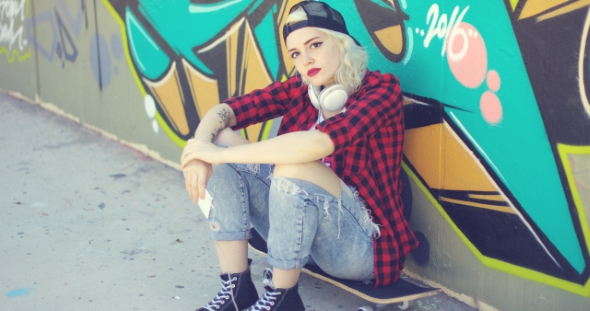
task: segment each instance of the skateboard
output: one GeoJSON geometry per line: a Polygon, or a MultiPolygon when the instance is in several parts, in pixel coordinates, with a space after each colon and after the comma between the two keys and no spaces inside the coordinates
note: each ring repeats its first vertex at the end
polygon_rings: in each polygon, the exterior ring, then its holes
{"type": "MultiPolygon", "coordinates": [[[[438,294],[442,290],[435,288],[418,286],[401,278],[394,284],[384,287],[375,288],[373,282],[369,281],[357,281],[345,280],[333,277],[324,272],[320,267],[312,264],[308,264],[302,268],[302,272],[319,279],[334,285],[373,304],[372,306],[366,305],[358,307],[356,311],[374,311],[382,309],[395,303],[399,309],[406,310],[411,306],[414,300],[438,294]]],[[[249,240],[249,248],[261,256],[266,256],[267,252],[266,242],[263,239],[253,228],[251,232],[252,237],[249,240]]]]}

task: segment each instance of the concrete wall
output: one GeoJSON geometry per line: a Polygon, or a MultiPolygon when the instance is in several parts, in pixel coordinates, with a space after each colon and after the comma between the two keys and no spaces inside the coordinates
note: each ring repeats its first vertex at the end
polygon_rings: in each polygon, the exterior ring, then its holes
{"type": "MultiPolygon", "coordinates": [[[[328,0],[344,14],[352,34],[370,51],[370,69],[392,72],[400,78],[405,95],[414,102],[404,107],[406,122],[404,194],[409,220],[423,243],[407,262],[408,271],[483,309],[518,310],[587,310],[590,303],[590,124],[588,42],[590,13],[588,1],[496,0],[492,1],[328,0]]],[[[298,1],[267,0],[219,1],[140,0],[0,0],[0,89],[28,99],[139,148],[168,163],[177,163],[183,144],[197,126],[201,115],[223,99],[258,88],[295,73],[279,34],[287,8],[298,1]]],[[[278,121],[269,121],[242,132],[252,141],[268,138],[276,131],[278,121]]]]}

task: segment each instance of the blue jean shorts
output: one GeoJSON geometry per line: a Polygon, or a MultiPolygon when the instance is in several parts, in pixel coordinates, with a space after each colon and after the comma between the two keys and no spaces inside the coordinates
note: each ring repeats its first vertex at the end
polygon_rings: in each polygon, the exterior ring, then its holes
{"type": "Polygon", "coordinates": [[[356,192],[341,181],[341,191],[339,199],[322,188],[310,182],[298,179],[272,176],[273,165],[257,164],[223,164],[213,167],[213,174],[206,186],[213,199],[208,221],[211,230],[210,234],[211,240],[242,240],[250,237],[250,230],[253,226],[267,242],[268,250],[268,262],[271,266],[286,270],[303,267],[310,259],[327,273],[338,278],[357,280],[364,280],[373,277],[373,241],[379,234],[379,227],[373,223],[370,214],[356,192]]]}

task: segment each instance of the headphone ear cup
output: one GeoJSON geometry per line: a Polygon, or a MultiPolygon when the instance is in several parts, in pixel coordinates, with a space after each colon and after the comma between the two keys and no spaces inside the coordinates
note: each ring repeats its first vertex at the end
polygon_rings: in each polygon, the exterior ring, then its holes
{"type": "Polygon", "coordinates": [[[351,93],[352,93],[350,88],[340,84],[333,84],[321,91],[319,97],[319,101],[324,109],[331,112],[337,111],[342,109],[346,104],[348,100],[351,93]]]}
{"type": "Polygon", "coordinates": [[[321,93],[317,88],[310,84],[309,83],[308,90],[308,95],[310,99],[311,102],[316,109],[320,109],[320,102],[318,99],[318,93],[321,93]]]}

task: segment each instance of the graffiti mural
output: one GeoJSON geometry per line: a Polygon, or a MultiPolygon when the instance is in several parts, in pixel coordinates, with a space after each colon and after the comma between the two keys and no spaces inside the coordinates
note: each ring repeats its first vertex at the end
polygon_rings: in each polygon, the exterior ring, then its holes
{"type": "Polygon", "coordinates": [[[28,48],[28,43],[24,33],[25,25],[25,17],[27,16],[28,8],[28,4],[26,0],[0,0],[0,55],[5,54],[7,59],[8,63],[12,63],[16,61],[21,62],[31,57],[31,52],[28,48]]]}
{"type": "Polygon", "coordinates": [[[71,13],[62,0],[56,0],[57,6],[37,14],[28,20],[26,30],[27,38],[36,48],[39,53],[49,62],[53,62],[56,54],[64,69],[66,62],[75,63],[78,57],[78,49],[75,39],[79,37],[83,21],[88,29],[88,19],[84,20],[86,9],[85,4],[85,0],[80,0],[80,6],[75,19],[73,18],[71,13]],[[48,30],[51,29],[51,33],[47,36],[45,33],[37,35],[33,30],[34,26],[48,30]]]}
{"type": "MultiPolygon", "coordinates": [[[[354,36],[365,46],[370,56],[370,68],[395,73],[400,79],[409,104],[405,106],[406,135],[404,168],[475,255],[487,266],[586,296],[590,296],[590,204],[590,117],[587,46],[590,14],[588,1],[499,0],[479,3],[465,0],[440,1],[378,0],[325,0],[344,14],[354,36]]],[[[279,34],[288,8],[298,0],[207,0],[175,1],[148,0],[102,1],[122,26],[121,42],[144,97],[149,117],[157,119],[172,139],[182,146],[198,126],[199,119],[207,110],[225,99],[283,79],[296,73],[279,34]]],[[[273,121],[247,128],[242,134],[253,142],[272,135],[273,121]]]]}
{"type": "Polygon", "coordinates": [[[406,12],[410,17],[406,27],[413,30],[414,59],[395,71],[407,87],[405,94],[419,104],[406,107],[407,130],[406,169],[420,185],[473,251],[486,265],[517,275],[569,290],[585,296],[590,295],[588,237],[587,207],[580,202],[568,155],[589,156],[590,136],[580,133],[588,133],[590,125],[585,107],[585,98],[579,95],[586,87],[578,82],[578,70],[588,71],[580,66],[585,56],[580,50],[586,43],[588,5],[573,2],[552,7],[547,2],[529,0],[480,5],[463,1],[441,4],[408,4],[406,12]],[[442,81],[417,81],[415,71],[421,64],[441,63],[442,81]],[[567,36],[554,32],[568,27],[567,36]],[[518,55],[507,62],[504,55],[518,55]]]}
{"type": "MultiPolygon", "coordinates": [[[[273,81],[283,79],[293,74],[293,65],[286,57],[277,29],[281,28],[280,21],[284,19],[286,7],[298,1],[193,1],[189,3],[178,1],[169,2],[163,10],[161,1],[138,0],[134,1],[110,1],[109,5],[124,23],[129,53],[141,87],[146,94],[146,107],[151,111],[157,111],[175,140],[181,144],[194,133],[201,116],[211,107],[224,99],[265,86],[273,81]]],[[[243,134],[253,141],[267,137],[272,127],[272,122],[249,127],[243,134]]]]}
{"type": "Polygon", "coordinates": [[[96,0],[78,0],[74,1],[52,0],[43,2],[43,6],[36,5],[37,11],[33,16],[26,20],[24,27],[25,42],[30,42],[40,56],[46,61],[50,63],[56,62],[61,64],[61,68],[65,69],[67,64],[72,65],[76,64],[82,50],[89,53],[90,68],[100,90],[109,86],[114,76],[118,74],[117,60],[122,62],[125,54],[121,37],[118,33],[110,34],[103,34],[98,31],[98,22],[96,6],[96,0]],[[88,40],[82,33],[89,36],[88,40]]]}

